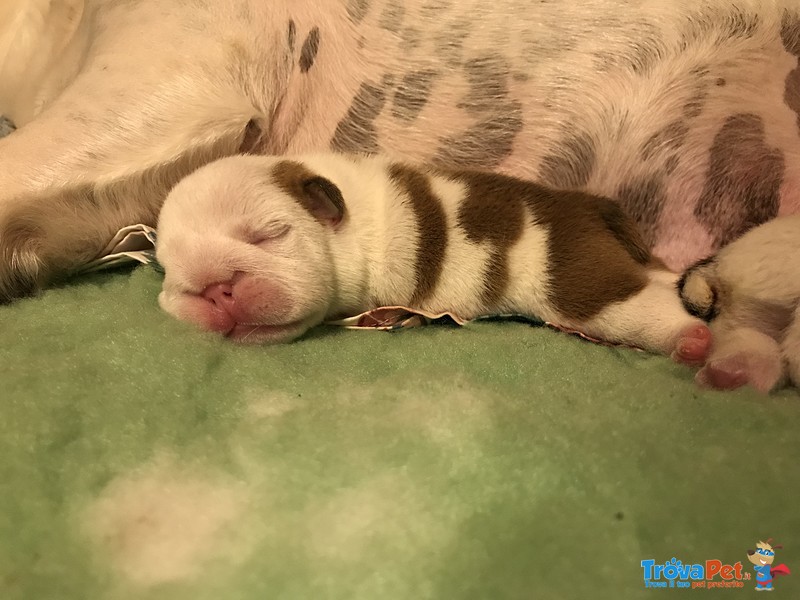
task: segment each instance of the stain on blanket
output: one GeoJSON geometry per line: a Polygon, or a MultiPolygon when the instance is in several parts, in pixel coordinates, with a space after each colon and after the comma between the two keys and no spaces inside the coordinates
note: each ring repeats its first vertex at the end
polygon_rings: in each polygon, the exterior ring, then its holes
{"type": "Polygon", "coordinates": [[[111,482],[89,506],[84,515],[83,527],[101,557],[109,561],[112,567],[132,583],[143,587],[186,580],[197,576],[206,562],[225,554],[232,549],[226,542],[229,529],[243,513],[247,500],[247,492],[241,484],[229,482],[214,476],[202,477],[195,473],[188,473],[167,459],[159,458],[139,471],[120,476],[111,482]]]}
{"type": "Polygon", "coordinates": [[[300,395],[282,391],[268,390],[261,391],[257,390],[250,390],[245,394],[248,399],[247,406],[247,410],[248,416],[256,420],[271,420],[282,416],[304,407],[306,404],[300,395]]]}
{"type": "Polygon", "coordinates": [[[375,553],[383,554],[391,547],[411,548],[417,551],[442,547],[448,542],[447,530],[428,492],[402,473],[389,472],[343,490],[325,502],[311,508],[307,524],[308,530],[304,536],[307,540],[309,553],[313,556],[341,562],[362,562],[375,553]]]}
{"type": "MultiPolygon", "coordinates": [[[[308,529],[305,537],[308,551],[313,557],[339,563],[361,563],[377,559],[396,560],[404,555],[436,552],[450,542],[474,505],[454,507],[437,504],[437,483],[413,478],[404,466],[400,469],[362,470],[364,477],[332,495],[324,496],[309,504],[303,519],[308,529]]],[[[423,443],[435,445],[437,454],[448,452],[450,474],[463,470],[472,471],[482,459],[484,452],[481,433],[492,430],[495,425],[492,415],[493,402],[503,402],[491,391],[460,375],[440,381],[424,377],[410,382],[406,377],[387,377],[381,381],[380,406],[391,407],[389,414],[376,415],[375,428],[387,427],[387,440],[399,435],[408,440],[421,436],[423,443]],[[429,401],[434,396],[438,402],[429,401]]],[[[355,409],[361,415],[369,414],[379,399],[371,386],[360,389],[342,390],[337,396],[335,414],[355,409]]],[[[366,582],[367,587],[382,587],[377,580],[366,582]]],[[[365,461],[365,455],[359,449],[358,460],[365,461]]],[[[440,377],[440,370],[431,369],[430,373],[440,377]]]]}

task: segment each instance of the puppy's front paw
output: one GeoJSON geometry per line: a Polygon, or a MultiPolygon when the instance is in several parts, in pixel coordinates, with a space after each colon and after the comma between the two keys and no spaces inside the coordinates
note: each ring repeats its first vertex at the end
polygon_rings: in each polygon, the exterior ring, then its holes
{"type": "Polygon", "coordinates": [[[671,355],[672,359],[680,363],[691,366],[700,366],[705,363],[711,349],[712,338],[712,334],[708,326],[702,323],[698,323],[686,327],[680,334],[675,349],[671,355]]]}
{"type": "Polygon", "coordinates": [[[696,375],[696,382],[703,387],[707,387],[722,390],[730,390],[749,385],[761,393],[767,394],[783,380],[783,366],[780,356],[765,355],[741,352],[727,357],[710,360],[696,375]]]}

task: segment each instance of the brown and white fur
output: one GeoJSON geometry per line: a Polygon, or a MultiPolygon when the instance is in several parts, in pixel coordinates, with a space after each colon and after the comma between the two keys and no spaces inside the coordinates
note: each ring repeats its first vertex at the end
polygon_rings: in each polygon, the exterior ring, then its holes
{"type": "Polygon", "coordinates": [[[674,288],[676,276],[654,263],[634,224],[612,200],[579,192],[555,191],[531,182],[496,174],[417,167],[383,158],[327,154],[291,157],[236,157],[219,160],[184,179],[168,196],[160,217],[157,255],[166,272],[160,305],[172,315],[244,342],[287,341],[326,319],[347,316],[385,305],[404,305],[432,312],[450,311],[466,319],[497,312],[524,313],[610,341],[633,345],[688,361],[702,360],[709,340],[706,326],[684,310],[674,288]]]}
{"type": "Polygon", "coordinates": [[[137,221],[153,225],[167,192],[180,178],[207,162],[244,151],[277,155],[330,150],[389,154],[396,159],[459,168],[480,168],[615,198],[639,225],[647,245],[672,268],[681,269],[741,234],[747,227],[800,209],[800,18],[797,0],[550,0],[544,3],[521,0],[106,0],[3,0],[0,4],[0,109],[19,129],[0,141],[0,302],[29,293],[96,256],[120,227],[137,221]]]}
{"type": "Polygon", "coordinates": [[[679,289],[686,308],[693,314],[708,320],[713,336],[712,348],[706,364],[698,373],[697,379],[701,384],[722,389],[729,389],[748,384],[762,392],[767,392],[788,381],[800,386],[800,215],[779,218],[751,230],[713,256],[694,265],[685,272],[679,283],[679,289]]]}

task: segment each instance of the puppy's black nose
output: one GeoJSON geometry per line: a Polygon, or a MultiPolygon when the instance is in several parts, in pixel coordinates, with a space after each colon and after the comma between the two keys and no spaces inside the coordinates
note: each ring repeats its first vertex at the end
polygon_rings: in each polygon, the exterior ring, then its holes
{"type": "Polygon", "coordinates": [[[747,549],[747,554],[750,555],[751,555],[755,554],[755,550],[749,549],[748,551],[747,549]]]}

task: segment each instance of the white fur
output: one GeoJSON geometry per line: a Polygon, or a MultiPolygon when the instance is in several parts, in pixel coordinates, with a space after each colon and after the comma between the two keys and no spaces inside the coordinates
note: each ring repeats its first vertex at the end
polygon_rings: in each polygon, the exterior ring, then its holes
{"type": "Polygon", "coordinates": [[[718,313],[709,324],[715,341],[704,369],[697,375],[702,384],[727,386],[716,382],[720,373],[734,379],[736,384],[748,383],[760,391],[767,392],[788,380],[800,386],[800,325],[798,321],[798,307],[800,303],[800,215],[780,218],[753,229],[719,252],[710,264],[700,268],[691,289],[683,289],[684,298],[708,298],[707,290],[713,288],[717,294],[716,308],[718,313]]]}
{"type": "MultiPolygon", "coordinates": [[[[779,185],[782,212],[800,211],[800,153],[795,112],[784,101],[788,76],[799,63],[780,40],[784,10],[796,8],[796,0],[690,0],[482,1],[374,0],[370,2],[297,0],[225,0],[163,3],[158,0],[4,0],[0,6],[0,110],[20,127],[0,144],[0,301],[34,290],[95,256],[119,227],[135,222],[153,223],[170,187],[201,164],[248,149],[271,154],[314,152],[345,144],[355,151],[381,151],[399,159],[489,169],[527,178],[550,178],[547,164],[562,164],[556,186],[576,186],[611,198],[655,180],[662,194],[622,199],[624,206],[639,217],[651,244],[672,268],[680,268],[714,248],[719,222],[747,220],[738,213],[739,197],[729,198],[708,223],[698,219],[695,208],[707,181],[713,139],[730,115],[744,112],[763,120],[764,140],[741,134],[755,161],[779,151],[787,166],[779,185]],[[675,120],[688,124],[687,136],[677,151],[662,139],[645,159],[642,148],[675,120]],[[419,113],[406,120],[398,106],[420,74],[433,73],[428,92],[415,99],[419,113]],[[576,138],[592,145],[592,170],[571,183],[576,138]],[[305,72],[299,66],[301,51],[315,27],[321,31],[315,65],[305,72]],[[368,116],[337,137],[351,109],[368,116]],[[391,7],[402,7],[402,22],[395,27],[384,22],[391,7]],[[701,95],[700,114],[687,118],[685,105],[701,95]],[[372,105],[364,107],[355,102],[365,85],[372,105]],[[750,20],[757,24],[749,34],[730,32],[750,20]],[[294,28],[292,47],[287,30],[291,20],[294,28]]],[[[732,173],[745,187],[753,173],[732,173]]]]}
{"type": "Polygon", "coordinates": [[[63,79],[73,76],[77,68],[76,57],[70,44],[80,23],[84,7],[84,0],[4,0],[0,5],[0,115],[13,116],[19,125],[28,121],[43,108],[44,99],[61,90],[52,90],[53,86],[61,88],[63,79]]]}

